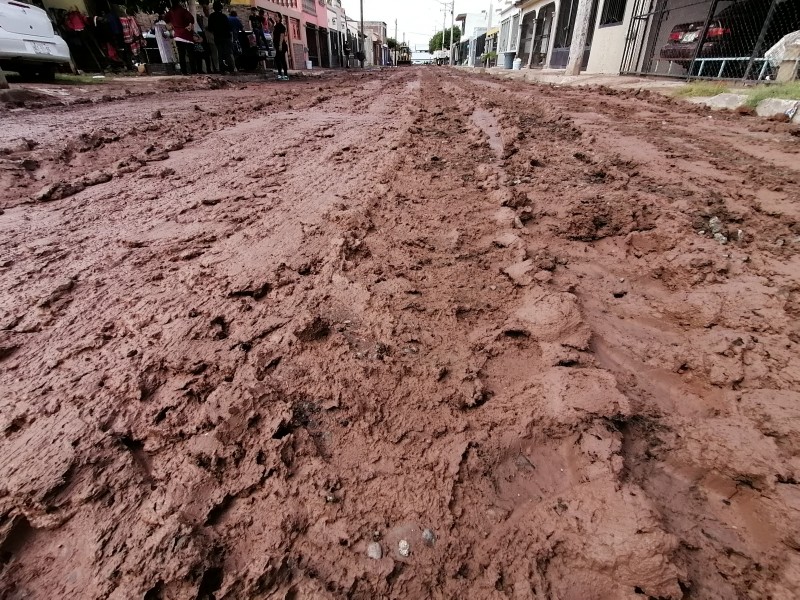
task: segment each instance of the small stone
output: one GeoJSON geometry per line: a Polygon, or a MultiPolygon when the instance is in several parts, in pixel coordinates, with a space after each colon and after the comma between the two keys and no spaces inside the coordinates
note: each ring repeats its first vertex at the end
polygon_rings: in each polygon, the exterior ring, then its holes
{"type": "Polygon", "coordinates": [[[403,557],[408,557],[411,552],[410,543],[406,540],[400,540],[398,546],[398,550],[399,554],[403,557]]]}
{"type": "Polygon", "coordinates": [[[425,544],[431,546],[435,543],[436,539],[435,533],[431,529],[427,528],[422,531],[422,538],[425,544]]]}
{"type": "Polygon", "coordinates": [[[156,119],[161,119],[163,115],[162,114],[160,110],[156,110],[151,113],[151,118],[156,119]]]}
{"type": "Polygon", "coordinates": [[[524,228],[524,225],[522,221],[519,217],[520,216],[516,216],[513,222],[513,226],[518,229],[520,229],[524,228]]]}
{"type": "Polygon", "coordinates": [[[714,233],[714,239],[721,244],[725,245],[728,241],[728,238],[722,234],[720,233],[714,233]]]}
{"type": "Polygon", "coordinates": [[[741,241],[744,239],[744,235],[743,230],[739,229],[737,231],[737,241],[741,241]]]}
{"type": "Polygon", "coordinates": [[[717,217],[715,216],[710,218],[709,223],[709,227],[712,233],[716,234],[721,232],[723,228],[722,221],[717,217]]]}
{"type": "Polygon", "coordinates": [[[776,243],[779,247],[781,247],[785,245],[785,240],[783,239],[778,239],[776,243]]]}
{"type": "Polygon", "coordinates": [[[374,560],[379,560],[383,557],[383,552],[380,543],[376,542],[370,542],[367,546],[366,553],[368,557],[374,560]]]}

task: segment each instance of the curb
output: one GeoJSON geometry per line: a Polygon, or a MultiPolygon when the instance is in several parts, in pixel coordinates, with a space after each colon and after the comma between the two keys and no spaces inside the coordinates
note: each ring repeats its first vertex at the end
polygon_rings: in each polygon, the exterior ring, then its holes
{"type": "MultiPolygon", "coordinates": [[[[792,122],[800,124],[800,100],[773,98],[761,100],[755,108],[755,112],[758,116],[768,118],[784,115],[792,122]]],[[[704,105],[716,110],[735,110],[745,105],[748,98],[746,94],[722,93],[712,97],[699,97],[687,99],[691,103],[704,105]]]]}

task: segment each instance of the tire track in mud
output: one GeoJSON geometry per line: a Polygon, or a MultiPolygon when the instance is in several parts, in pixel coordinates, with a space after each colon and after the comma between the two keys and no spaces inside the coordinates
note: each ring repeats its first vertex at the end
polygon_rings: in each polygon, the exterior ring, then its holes
{"type": "MultiPolygon", "coordinates": [[[[749,178],[745,187],[735,178],[735,189],[718,185],[731,179],[714,178],[720,193],[708,190],[708,182],[691,176],[682,181],[653,166],[669,162],[672,146],[653,129],[647,139],[659,153],[621,162],[619,155],[619,130],[639,141],[646,134],[641,121],[626,119],[601,136],[579,113],[598,109],[583,93],[535,88],[543,98],[529,94],[528,105],[556,122],[576,123],[564,143],[542,148],[540,139],[519,121],[519,104],[507,94],[484,93],[456,77],[462,89],[483,98],[509,127],[503,139],[513,138],[516,123],[526,136],[515,144],[514,168],[524,167],[527,156],[574,156],[588,164],[582,170],[561,159],[546,167],[545,192],[553,182],[562,182],[559,206],[539,192],[541,214],[554,209],[573,224],[602,225],[577,237],[586,240],[569,249],[568,267],[578,275],[576,295],[593,333],[592,346],[597,364],[613,372],[635,411],[620,427],[624,435],[625,479],[641,484],[658,508],[664,527],[681,541],[676,560],[687,573],[684,585],[691,587],[692,597],[731,597],[741,594],[786,594],[793,586],[793,558],[779,524],[792,509],[794,488],[783,483],[791,479],[793,444],[780,435],[778,445],[765,423],[792,417],[785,413],[788,390],[796,388],[794,362],[786,351],[797,343],[791,305],[784,304],[786,290],[795,287],[796,271],[790,276],[792,260],[780,247],[759,238],[790,238],[797,223],[786,205],[765,216],[758,202],[761,184],[780,190],[796,190],[797,179],[743,153],[736,154],[702,127],[695,143],[707,157],[729,156],[728,164],[749,178]],[[698,227],[707,228],[708,216],[719,215],[753,233],[742,243],[726,247],[686,240],[696,235],[698,212],[706,217],[698,227]],[[601,203],[629,208],[636,195],[649,201],[649,222],[627,229],[625,216],[601,203]],[[622,197],[602,185],[597,203],[587,205],[579,188],[600,184],[599,178],[625,193],[622,197]],[[753,582],[746,573],[768,566],[769,575],[753,582]],[[563,211],[578,200],[589,216],[563,211]],[[580,110],[574,121],[563,116],[572,108],[580,110]],[[752,263],[750,254],[760,251],[763,262],[752,263]],[[733,451],[740,443],[747,447],[746,453],[733,451]],[[569,99],[580,94],[580,107],[569,99]],[[771,408],[765,397],[778,400],[771,408]],[[660,252],[665,261],[652,261],[660,252]]],[[[570,229],[544,221],[549,228],[533,227],[543,239],[549,233],[576,239],[570,229]]]]}

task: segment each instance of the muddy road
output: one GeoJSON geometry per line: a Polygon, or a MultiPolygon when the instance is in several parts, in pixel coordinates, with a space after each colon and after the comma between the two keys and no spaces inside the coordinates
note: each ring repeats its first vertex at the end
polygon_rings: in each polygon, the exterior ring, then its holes
{"type": "Polygon", "coordinates": [[[98,102],[7,111],[0,116],[0,566],[0,599],[373,598],[699,599],[794,598],[800,585],[800,143],[796,127],[740,115],[722,116],[647,94],[534,86],[430,68],[298,80],[100,98],[98,102]]]}

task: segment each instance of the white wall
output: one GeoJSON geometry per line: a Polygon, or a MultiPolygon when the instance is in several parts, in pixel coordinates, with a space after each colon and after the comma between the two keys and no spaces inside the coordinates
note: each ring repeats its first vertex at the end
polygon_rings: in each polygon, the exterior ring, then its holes
{"type": "Polygon", "coordinates": [[[636,0],[627,0],[624,18],[621,24],[600,27],[599,24],[604,5],[607,0],[598,1],[597,21],[593,25],[595,29],[588,64],[585,73],[597,74],[602,73],[615,74],[619,73],[626,40],[636,0]]]}

